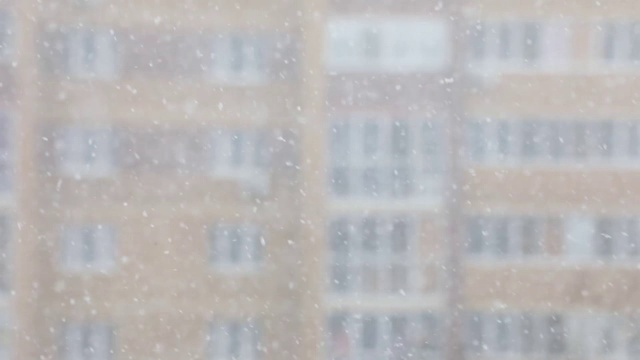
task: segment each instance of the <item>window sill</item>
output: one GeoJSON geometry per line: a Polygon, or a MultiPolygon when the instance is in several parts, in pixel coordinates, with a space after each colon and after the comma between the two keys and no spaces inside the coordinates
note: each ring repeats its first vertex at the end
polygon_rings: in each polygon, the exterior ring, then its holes
{"type": "Polygon", "coordinates": [[[622,161],[608,160],[585,162],[581,163],[573,161],[551,161],[537,160],[519,162],[513,161],[470,161],[468,169],[479,168],[497,168],[523,170],[533,170],[576,171],[601,171],[605,170],[616,171],[624,170],[633,171],[640,171],[640,157],[637,161],[633,161],[626,162],[622,161]]]}
{"type": "MultiPolygon", "coordinates": [[[[494,267],[512,267],[516,266],[529,267],[543,267],[579,269],[585,269],[594,268],[601,269],[603,268],[636,269],[640,270],[640,262],[631,259],[627,260],[614,260],[606,261],[601,259],[593,258],[581,260],[575,259],[571,259],[565,256],[557,256],[522,258],[507,258],[509,259],[494,257],[473,257],[465,254],[464,263],[471,266],[494,267]]],[[[637,258],[640,260],[640,256],[637,258]]]]}
{"type": "Polygon", "coordinates": [[[520,63],[498,62],[494,62],[490,63],[472,63],[467,66],[467,72],[471,75],[476,76],[481,78],[486,77],[492,78],[494,77],[514,75],[534,75],[538,76],[542,74],[559,75],[570,75],[576,73],[573,69],[565,63],[553,64],[531,64],[529,65],[520,63]]]}
{"type": "Polygon", "coordinates": [[[80,267],[62,266],[61,271],[64,276],[75,277],[101,277],[99,276],[109,277],[114,275],[116,271],[116,265],[107,267],[97,268],[89,266],[85,267],[80,267]]]}
{"type": "Polygon", "coordinates": [[[253,276],[263,272],[265,268],[262,264],[258,263],[257,264],[245,265],[211,265],[211,272],[220,275],[231,276],[235,277],[240,276],[253,276]]]}
{"type": "Polygon", "coordinates": [[[209,77],[209,81],[213,84],[221,86],[238,87],[240,88],[245,87],[255,87],[268,86],[269,82],[266,76],[245,76],[233,77],[215,76],[216,75],[209,77]]]}
{"type": "Polygon", "coordinates": [[[403,310],[430,310],[443,304],[445,295],[437,291],[430,293],[419,294],[415,292],[404,295],[394,295],[374,293],[368,294],[351,294],[347,293],[343,294],[330,293],[325,296],[325,301],[328,307],[334,310],[354,310],[358,311],[369,310],[375,311],[380,310],[388,310],[397,308],[403,310]]]}
{"type": "Polygon", "coordinates": [[[333,195],[329,198],[330,202],[331,210],[338,211],[346,211],[363,208],[395,211],[426,210],[432,210],[439,207],[442,203],[442,193],[434,191],[432,195],[411,195],[404,197],[377,197],[379,198],[356,196],[339,196],[333,195]]]}
{"type": "Polygon", "coordinates": [[[106,179],[111,178],[116,176],[116,172],[112,170],[96,171],[83,171],[63,170],[61,173],[61,177],[69,178],[75,180],[79,181],[84,180],[91,180],[106,179]]]}
{"type": "Polygon", "coordinates": [[[69,80],[74,81],[94,81],[109,82],[113,82],[119,79],[119,75],[117,73],[111,74],[86,73],[81,72],[70,72],[66,74],[69,80]]]}

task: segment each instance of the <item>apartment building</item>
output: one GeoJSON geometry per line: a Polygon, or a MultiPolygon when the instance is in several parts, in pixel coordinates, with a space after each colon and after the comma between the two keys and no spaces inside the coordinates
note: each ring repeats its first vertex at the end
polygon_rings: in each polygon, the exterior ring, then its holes
{"type": "Polygon", "coordinates": [[[436,2],[348,2],[330,1],[326,5],[324,105],[326,155],[323,197],[325,211],[319,221],[325,222],[325,256],[315,270],[325,274],[318,291],[324,294],[313,301],[319,302],[326,346],[320,349],[318,358],[337,359],[398,359],[443,357],[445,311],[448,298],[445,266],[447,259],[446,231],[447,219],[442,212],[446,202],[447,161],[445,152],[448,142],[445,135],[453,113],[449,80],[453,69],[455,46],[451,40],[454,29],[449,20],[453,10],[436,2]]]}
{"type": "Polygon", "coordinates": [[[0,162],[2,265],[2,344],[0,354],[3,358],[97,359],[230,358],[287,358],[297,347],[285,330],[301,326],[294,312],[300,282],[294,275],[297,242],[296,127],[300,106],[299,81],[301,71],[296,61],[299,27],[293,22],[297,9],[294,3],[233,5],[229,4],[129,1],[89,1],[68,0],[52,2],[2,1],[3,71],[7,77],[0,128],[0,162]]]}
{"type": "Polygon", "coordinates": [[[465,293],[467,353],[469,358],[532,358],[631,359],[638,356],[637,292],[634,285],[637,274],[636,250],[638,209],[634,204],[637,190],[633,180],[638,175],[637,136],[637,112],[634,106],[637,83],[637,13],[630,2],[614,1],[602,6],[596,3],[572,2],[544,2],[520,4],[497,1],[471,4],[467,10],[469,26],[467,113],[467,174],[465,194],[467,231],[465,262],[465,293]]]}
{"type": "Polygon", "coordinates": [[[258,2],[57,0],[48,2],[3,0],[0,9],[0,358],[33,359],[444,359],[452,356],[449,326],[454,314],[462,320],[459,336],[467,359],[634,359],[640,350],[637,279],[640,227],[636,198],[640,145],[635,108],[640,41],[634,3],[624,0],[603,3],[489,0],[476,3],[336,0],[258,2]],[[461,253],[452,253],[451,223],[459,225],[461,253]],[[451,208],[451,183],[459,184],[460,217],[451,208]],[[464,133],[459,144],[449,143],[456,123],[464,133]],[[461,298],[452,296],[452,285],[460,285],[461,298]],[[452,254],[462,266],[452,270],[452,254]]]}

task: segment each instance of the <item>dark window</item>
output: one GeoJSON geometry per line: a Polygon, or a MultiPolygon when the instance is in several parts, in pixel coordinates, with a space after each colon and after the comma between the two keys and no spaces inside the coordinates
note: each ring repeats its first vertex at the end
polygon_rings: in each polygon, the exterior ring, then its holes
{"type": "Polygon", "coordinates": [[[485,29],[483,25],[479,23],[472,27],[470,31],[470,36],[471,54],[473,60],[480,61],[484,59],[485,55],[485,29]]]}
{"type": "Polygon", "coordinates": [[[540,337],[535,328],[534,321],[533,317],[527,314],[523,314],[520,319],[521,352],[525,354],[529,354],[535,351],[536,347],[537,341],[540,337]]]}
{"type": "Polygon", "coordinates": [[[551,159],[557,160],[565,158],[566,153],[566,143],[567,139],[565,139],[566,128],[565,124],[560,123],[552,121],[547,123],[549,154],[551,159]]]}
{"type": "Polygon", "coordinates": [[[395,220],[392,225],[391,234],[392,248],[394,253],[403,253],[408,251],[408,232],[407,225],[406,221],[402,220],[395,220]]]}
{"type": "Polygon", "coordinates": [[[507,60],[511,59],[513,55],[512,40],[513,33],[510,24],[504,23],[499,28],[499,58],[503,60],[507,60]]]}
{"type": "Polygon", "coordinates": [[[564,353],[566,344],[566,337],[563,319],[560,315],[552,315],[547,318],[547,330],[548,338],[547,347],[548,353],[553,354],[560,354],[564,353]]]}
{"type": "Polygon", "coordinates": [[[96,250],[97,252],[96,245],[96,238],[95,230],[91,227],[82,230],[82,252],[83,260],[85,264],[91,264],[95,262],[97,257],[96,250]]]}
{"type": "Polygon", "coordinates": [[[481,161],[484,159],[486,151],[486,141],[484,131],[485,130],[484,123],[479,121],[474,121],[469,124],[469,152],[470,159],[477,161],[481,161]]]}
{"type": "Polygon", "coordinates": [[[332,172],[332,177],[331,179],[332,185],[333,194],[343,196],[348,194],[350,189],[349,188],[349,172],[348,168],[344,167],[335,167],[331,170],[332,172]]]}
{"type": "Polygon", "coordinates": [[[484,341],[483,334],[483,326],[484,326],[482,317],[478,314],[469,316],[467,324],[467,342],[469,349],[477,353],[483,352],[484,341]]]}
{"type": "Polygon", "coordinates": [[[377,221],[373,218],[364,218],[362,225],[362,232],[363,250],[367,253],[377,253],[379,246],[379,240],[377,230],[377,221]]]}
{"type": "Polygon", "coordinates": [[[362,345],[365,350],[371,350],[375,349],[377,345],[378,327],[377,319],[372,317],[365,317],[362,321],[362,345]]]}
{"type": "Polygon", "coordinates": [[[507,255],[509,252],[509,242],[510,238],[509,233],[509,223],[508,219],[504,218],[500,218],[495,220],[494,227],[494,233],[495,249],[498,255],[507,255]]]}
{"type": "Polygon", "coordinates": [[[510,146],[510,123],[503,121],[501,121],[496,124],[497,128],[497,153],[502,156],[505,157],[509,156],[510,146]]]}
{"type": "Polygon", "coordinates": [[[627,255],[633,257],[637,257],[640,253],[640,239],[638,238],[639,234],[638,229],[638,222],[636,218],[630,218],[626,220],[626,229],[625,233],[627,246],[627,255]]]}
{"type": "Polygon", "coordinates": [[[467,244],[468,252],[472,254],[480,254],[484,251],[485,235],[484,222],[479,218],[472,218],[468,220],[467,229],[467,244]]]}
{"type": "Polygon", "coordinates": [[[537,60],[539,56],[539,29],[537,24],[533,23],[524,23],[524,43],[523,56],[526,63],[531,64],[537,60]]]}
{"type": "Polygon", "coordinates": [[[374,159],[378,152],[378,141],[379,134],[378,127],[376,123],[366,123],[364,126],[364,131],[363,152],[366,158],[374,159]]]}
{"type": "Polygon", "coordinates": [[[390,319],[391,325],[391,329],[390,340],[391,338],[390,350],[392,354],[392,359],[403,359],[407,357],[407,336],[408,336],[407,332],[408,322],[406,318],[398,316],[394,316],[390,319]]]}
{"type": "Polygon", "coordinates": [[[499,352],[506,352],[510,350],[511,343],[510,338],[512,336],[510,327],[511,325],[511,317],[504,315],[498,315],[495,320],[496,322],[496,350],[499,352]]]}
{"type": "Polygon", "coordinates": [[[362,182],[365,194],[371,196],[375,196],[379,195],[380,184],[379,183],[379,169],[370,167],[372,168],[367,168],[363,170],[362,175],[362,182]]]}
{"type": "Polygon", "coordinates": [[[631,24],[630,31],[631,47],[630,52],[630,56],[632,61],[636,62],[640,61],[640,23],[636,22],[631,24]]]}
{"type": "Polygon", "coordinates": [[[539,143],[538,142],[538,123],[531,121],[526,121],[522,126],[522,156],[526,158],[533,158],[539,155],[538,150],[539,143]]]}
{"type": "Polygon", "coordinates": [[[522,247],[522,251],[524,255],[534,255],[540,253],[540,249],[542,248],[542,239],[544,238],[538,230],[539,221],[537,219],[526,217],[522,220],[521,235],[522,247]]]}
{"type": "Polygon", "coordinates": [[[630,123],[627,127],[628,145],[627,152],[630,157],[634,158],[638,157],[639,153],[639,147],[640,143],[638,135],[638,125],[635,123],[630,123]]]}
{"type": "Polygon", "coordinates": [[[409,141],[408,126],[405,122],[395,121],[392,128],[392,153],[394,157],[400,159],[404,159],[408,156],[409,152],[409,141]]]}
{"type": "Polygon", "coordinates": [[[595,247],[597,253],[599,257],[606,258],[611,258],[614,254],[614,235],[615,228],[613,219],[604,218],[597,221],[595,239],[596,240],[595,247]]]}
{"type": "Polygon", "coordinates": [[[244,69],[245,52],[243,39],[239,36],[230,36],[230,66],[233,72],[239,73],[243,71],[244,69]]]}
{"type": "Polygon", "coordinates": [[[399,166],[392,169],[393,193],[394,196],[406,196],[410,194],[413,186],[412,173],[410,167],[406,166],[399,166]]]}
{"type": "Polygon", "coordinates": [[[615,54],[617,30],[614,24],[608,24],[603,27],[602,48],[602,53],[604,60],[611,61],[615,59],[615,54]]]}
{"type": "Polygon", "coordinates": [[[574,130],[573,155],[578,159],[585,159],[588,154],[588,143],[589,133],[587,123],[578,122],[574,124],[574,130]]]}
{"type": "Polygon", "coordinates": [[[601,157],[606,158],[610,158],[613,154],[613,122],[602,122],[595,125],[595,129],[594,134],[596,138],[597,154],[601,157]]]}

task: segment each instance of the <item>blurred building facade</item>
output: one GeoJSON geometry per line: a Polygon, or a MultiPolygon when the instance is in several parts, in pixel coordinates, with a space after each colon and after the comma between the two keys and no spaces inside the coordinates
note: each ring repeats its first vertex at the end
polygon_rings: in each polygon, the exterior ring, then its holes
{"type": "Polygon", "coordinates": [[[640,353],[640,293],[636,286],[640,256],[640,228],[637,184],[640,144],[637,108],[640,60],[640,17],[632,1],[577,2],[485,0],[481,2],[320,0],[261,2],[83,0],[33,1],[0,0],[0,289],[0,359],[338,359],[636,359],[640,353]],[[453,351],[455,336],[465,345],[461,354],[453,351]],[[446,331],[455,319],[462,321],[458,332],[446,331]]]}

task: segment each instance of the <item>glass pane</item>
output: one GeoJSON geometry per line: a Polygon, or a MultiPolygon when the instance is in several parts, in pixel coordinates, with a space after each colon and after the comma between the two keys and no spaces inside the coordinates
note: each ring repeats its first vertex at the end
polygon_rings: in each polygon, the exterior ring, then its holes
{"type": "Polygon", "coordinates": [[[409,245],[408,236],[408,224],[403,220],[395,220],[392,225],[391,233],[392,249],[394,253],[405,253],[408,249],[408,243],[409,245]]]}
{"type": "Polygon", "coordinates": [[[485,58],[485,40],[486,42],[485,33],[485,29],[482,23],[478,23],[471,28],[470,33],[471,56],[473,60],[480,61],[485,58]]]}
{"type": "Polygon", "coordinates": [[[531,64],[539,58],[539,29],[538,24],[534,23],[524,23],[524,59],[527,64],[531,64]]]}
{"type": "Polygon", "coordinates": [[[372,350],[376,348],[378,343],[378,323],[376,318],[370,317],[365,317],[362,321],[362,345],[365,350],[372,350]]]}
{"type": "Polygon", "coordinates": [[[498,255],[505,255],[509,254],[510,250],[510,246],[509,244],[510,240],[509,231],[509,220],[505,218],[500,218],[495,221],[494,225],[495,247],[498,255]]]}
{"type": "Polygon", "coordinates": [[[475,217],[477,218],[470,218],[467,223],[467,249],[469,253],[474,254],[479,254],[484,251],[485,237],[485,230],[484,223],[483,219],[475,217]]]}
{"type": "Polygon", "coordinates": [[[532,255],[539,254],[543,245],[543,239],[544,241],[543,233],[538,229],[539,220],[531,218],[524,218],[522,222],[522,251],[524,255],[532,255]]]}
{"type": "Polygon", "coordinates": [[[547,320],[546,326],[547,326],[546,332],[548,341],[547,344],[548,354],[560,354],[564,353],[565,349],[565,331],[563,319],[560,315],[551,315],[547,320]]]}

